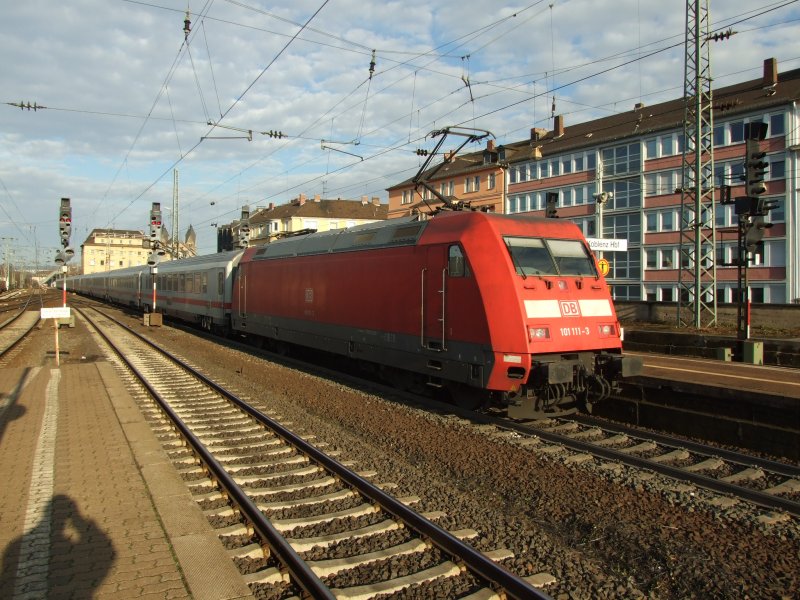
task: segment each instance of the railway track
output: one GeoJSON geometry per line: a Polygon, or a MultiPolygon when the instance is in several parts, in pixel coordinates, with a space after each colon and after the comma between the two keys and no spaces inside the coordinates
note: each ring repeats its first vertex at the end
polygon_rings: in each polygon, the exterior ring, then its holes
{"type": "MultiPolygon", "coordinates": [[[[722,505],[743,501],[794,516],[800,516],[800,467],[766,459],[750,454],[728,450],[646,430],[614,424],[587,416],[573,416],[522,423],[515,423],[503,417],[483,415],[442,403],[444,409],[502,429],[514,431],[531,439],[545,441],[546,452],[553,452],[563,448],[576,453],[570,462],[579,462],[594,457],[600,460],[652,472],[714,492],[721,495],[717,502],[722,505]]],[[[329,370],[297,360],[292,360],[303,367],[330,374],[329,370]]],[[[415,396],[409,400],[413,403],[438,404],[429,398],[421,399],[415,396]]],[[[366,382],[352,375],[344,375],[345,379],[362,383],[366,382]]],[[[370,380],[367,385],[384,387],[370,380]]],[[[393,394],[406,395],[393,389],[393,394]]]]}
{"type": "Polygon", "coordinates": [[[756,504],[764,508],[800,517],[800,467],[653,432],[612,424],[585,416],[572,417],[547,419],[529,423],[510,423],[504,419],[491,419],[496,426],[525,435],[536,444],[543,442],[542,447],[549,452],[557,452],[562,449],[573,452],[569,462],[580,462],[596,458],[653,472],[723,495],[717,502],[724,505],[742,500],[756,504]]]}
{"type": "Polygon", "coordinates": [[[39,322],[39,314],[38,310],[42,304],[42,295],[31,292],[24,302],[15,303],[14,308],[6,312],[13,313],[10,317],[5,312],[0,315],[0,366],[4,364],[12,350],[18,346],[39,322]],[[38,303],[33,302],[34,297],[39,299],[38,303]]]}
{"type": "Polygon", "coordinates": [[[496,563],[512,554],[502,548],[486,554],[475,551],[466,541],[477,532],[466,530],[449,532],[436,524],[442,513],[423,514],[411,509],[417,498],[396,498],[387,493],[391,483],[373,484],[376,473],[357,473],[353,468],[292,431],[276,417],[264,414],[107,315],[95,310],[79,311],[154,398],[152,406],[144,408],[167,450],[202,507],[250,585],[285,588],[317,598],[366,598],[448,578],[455,597],[484,598],[546,598],[550,597],[496,563]]]}

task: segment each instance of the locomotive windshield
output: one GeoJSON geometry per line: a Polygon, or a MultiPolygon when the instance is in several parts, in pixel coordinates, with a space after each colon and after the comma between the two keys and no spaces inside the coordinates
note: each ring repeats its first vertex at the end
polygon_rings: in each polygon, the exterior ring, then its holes
{"type": "Polygon", "coordinates": [[[517,273],[523,276],[534,275],[591,276],[597,277],[594,261],[582,243],[578,240],[566,240],[508,237],[503,237],[510,254],[517,273]]]}

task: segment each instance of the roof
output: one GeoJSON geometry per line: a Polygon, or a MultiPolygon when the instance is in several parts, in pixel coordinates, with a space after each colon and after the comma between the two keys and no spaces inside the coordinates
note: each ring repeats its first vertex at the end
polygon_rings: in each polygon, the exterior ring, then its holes
{"type": "MultiPolygon", "coordinates": [[[[483,170],[492,166],[498,169],[498,154],[497,150],[491,152],[485,149],[479,151],[458,155],[453,159],[434,165],[425,171],[420,178],[421,180],[428,181],[429,174],[436,169],[434,181],[439,181],[476,171],[483,170]],[[487,152],[491,155],[487,163],[484,157],[487,152]]],[[[413,183],[413,177],[386,189],[389,190],[405,187],[413,183]]]]}
{"type": "Polygon", "coordinates": [[[93,229],[87,237],[101,236],[122,237],[140,237],[144,235],[143,231],[135,230],[128,230],[106,229],[99,228],[97,229],[93,229]]]}
{"type": "MultiPolygon", "coordinates": [[[[551,130],[535,142],[528,140],[505,145],[506,161],[513,163],[532,159],[534,150],[538,147],[543,156],[553,155],[598,145],[620,141],[627,138],[644,136],[661,131],[682,128],[684,119],[685,103],[683,97],[650,106],[645,106],[598,119],[565,127],[563,136],[555,137],[551,130]]],[[[732,116],[787,105],[800,98],[800,68],[779,74],[777,84],[774,88],[766,87],[762,78],[712,90],[712,99],[715,119],[727,119],[732,116]]]]}
{"type": "MultiPolygon", "coordinates": [[[[544,134],[534,141],[528,139],[503,145],[494,149],[501,154],[500,164],[521,162],[616,142],[633,137],[639,137],[662,131],[683,128],[685,105],[683,97],[649,106],[636,105],[632,110],[565,127],[562,135],[556,135],[554,131],[539,130],[544,134]]],[[[712,90],[715,119],[727,119],[732,116],[786,105],[800,99],[800,68],[778,74],[778,83],[773,87],[764,85],[764,77],[712,90]]],[[[437,181],[486,167],[484,157],[487,149],[458,156],[453,162],[444,164],[434,177],[437,181]]],[[[406,187],[412,183],[411,178],[386,189],[391,190],[406,187]]]]}
{"type": "Polygon", "coordinates": [[[293,200],[291,203],[258,210],[250,218],[250,223],[255,224],[294,217],[313,218],[364,220],[382,220],[388,217],[388,205],[353,200],[335,199],[317,199],[305,200],[301,195],[301,199],[293,200]]]}

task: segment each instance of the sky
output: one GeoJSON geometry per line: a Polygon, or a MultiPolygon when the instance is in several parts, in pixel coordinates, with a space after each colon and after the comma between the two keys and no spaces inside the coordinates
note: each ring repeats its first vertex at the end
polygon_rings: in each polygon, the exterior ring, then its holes
{"type": "MultiPolygon", "coordinates": [[[[242,209],[284,204],[301,194],[331,198],[389,197],[385,189],[415,175],[422,159],[415,151],[435,146],[431,131],[448,126],[486,130],[501,144],[526,139],[532,127],[552,128],[553,103],[566,126],[682,96],[684,75],[685,2],[676,0],[491,0],[147,0],[0,1],[0,257],[21,265],[50,266],[60,245],[57,213],[61,197],[70,197],[73,214],[72,245],[77,250],[94,228],[147,230],[151,205],[159,201],[168,232],[176,221],[181,240],[190,224],[196,232],[199,254],[216,252],[216,226],[238,219],[242,209]],[[172,211],[177,178],[178,211],[172,211]]],[[[730,38],[711,44],[712,78],[719,87],[761,77],[764,58],[777,58],[780,72],[800,67],[800,1],[727,0],[709,3],[709,31],[736,31],[730,38]]]]}

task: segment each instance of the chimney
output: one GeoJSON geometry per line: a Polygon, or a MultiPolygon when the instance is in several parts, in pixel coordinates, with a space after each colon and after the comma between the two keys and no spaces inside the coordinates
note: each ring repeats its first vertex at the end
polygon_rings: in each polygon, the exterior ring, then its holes
{"type": "Polygon", "coordinates": [[[274,210],[275,207],[274,202],[270,202],[269,205],[269,211],[274,210]]]}
{"type": "Polygon", "coordinates": [[[380,197],[372,197],[372,201],[373,205],[378,206],[380,206],[380,197]]]}
{"type": "Polygon", "coordinates": [[[455,153],[456,152],[451,150],[444,153],[443,158],[443,162],[451,162],[454,157],[455,153]]]}
{"type": "Polygon", "coordinates": [[[554,119],[554,138],[558,138],[564,135],[565,128],[564,127],[564,119],[563,115],[556,115],[554,119]]]}
{"type": "Polygon", "coordinates": [[[636,103],[634,108],[634,112],[638,112],[642,110],[644,108],[645,104],[643,102],[639,102],[637,103],[636,103]]]}
{"type": "Polygon", "coordinates": [[[494,141],[495,140],[488,140],[487,143],[486,149],[490,152],[492,152],[495,150],[494,141]]]}
{"type": "Polygon", "coordinates": [[[763,80],[762,84],[763,88],[774,88],[778,82],[778,74],[777,59],[774,58],[764,59],[763,76],[763,80]]]}
{"type": "Polygon", "coordinates": [[[546,135],[547,131],[546,129],[538,128],[531,128],[530,133],[530,142],[536,142],[543,138],[546,135]]]}
{"type": "Polygon", "coordinates": [[[314,202],[316,203],[320,203],[321,201],[321,195],[319,194],[315,194],[314,198],[314,202]]]}
{"type": "Polygon", "coordinates": [[[306,195],[302,193],[300,193],[298,197],[298,204],[299,206],[303,206],[305,203],[307,199],[306,195]]]}
{"type": "Polygon", "coordinates": [[[361,199],[361,204],[365,206],[366,204],[367,206],[369,200],[368,196],[362,196],[361,199]]]}

